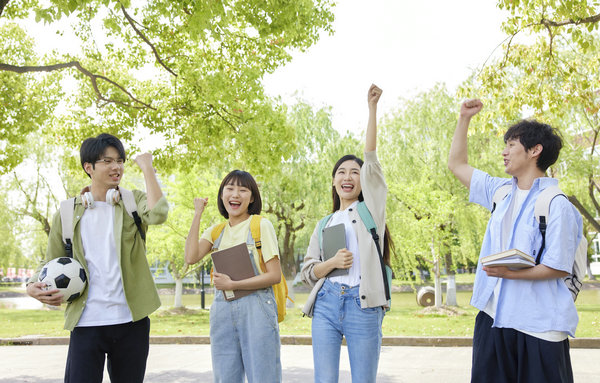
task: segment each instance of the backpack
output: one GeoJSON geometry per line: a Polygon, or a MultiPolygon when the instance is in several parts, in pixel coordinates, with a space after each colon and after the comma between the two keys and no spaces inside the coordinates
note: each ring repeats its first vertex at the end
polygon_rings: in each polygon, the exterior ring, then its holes
{"type": "MultiPolygon", "coordinates": [[[[542,243],[536,259],[536,265],[540,263],[542,253],[545,247],[545,237],[551,201],[557,196],[562,196],[568,199],[565,193],[557,186],[550,186],[541,191],[535,202],[534,209],[535,217],[542,235],[542,243]]],[[[574,301],[575,301],[580,290],[585,276],[587,265],[587,253],[588,243],[584,234],[578,245],[575,254],[575,258],[572,272],[567,276],[562,279],[571,293],[574,301]]],[[[512,189],[511,184],[506,184],[497,189],[493,196],[492,207],[492,214],[498,203],[504,199],[512,189]]]]}
{"type": "MultiPolygon", "coordinates": [[[[60,210],[62,233],[62,237],[65,248],[66,255],[71,258],[73,257],[72,248],[72,239],[74,234],[73,219],[74,209],[76,197],[61,201],[59,210],[60,210]]],[[[137,212],[137,205],[132,191],[119,187],[120,195],[128,215],[133,218],[141,237],[145,242],[145,233],[141,225],[142,221],[137,212]]]]}
{"type": "MultiPolygon", "coordinates": [[[[368,231],[369,231],[376,246],[379,258],[383,279],[386,298],[388,301],[388,307],[385,311],[389,311],[391,304],[391,292],[392,270],[384,261],[382,252],[379,241],[380,237],[377,233],[377,228],[370,212],[364,201],[360,201],[357,205],[357,210],[362,221],[368,231]]],[[[333,214],[333,212],[320,220],[318,224],[318,237],[320,250],[322,250],[322,234],[333,214]]]]}
{"type": "MultiPolygon", "coordinates": [[[[272,286],[277,309],[278,322],[282,322],[286,314],[286,305],[287,299],[293,302],[293,300],[289,297],[287,283],[282,270],[280,282],[272,286]]],[[[263,259],[262,252],[260,229],[260,222],[262,217],[258,215],[251,215],[250,230],[248,236],[247,245],[254,245],[258,252],[260,264],[259,267],[264,274],[267,270],[263,259]]],[[[213,243],[213,251],[218,249],[227,221],[224,221],[214,227],[211,232],[211,236],[213,243]]],[[[256,275],[260,274],[259,273],[256,267],[254,257],[250,254],[251,261],[256,275]]],[[[212,281],[212,274],[213,270],[211,270],[211,283],[212,281]]]]}

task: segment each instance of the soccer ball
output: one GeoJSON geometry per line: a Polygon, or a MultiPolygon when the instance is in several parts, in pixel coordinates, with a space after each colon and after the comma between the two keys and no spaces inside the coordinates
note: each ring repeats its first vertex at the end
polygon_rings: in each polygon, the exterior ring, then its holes
{"type": "Polygon", "coordinates": [[[63,294],[63,302],[71,302],[79,297],[86,287],[87,279],[84,268],[75,259],[68,257],[60,257],[49,261],[42,269],[37,280],[46,284],[46,290],[59,289],[61,294],[63,294]]]}

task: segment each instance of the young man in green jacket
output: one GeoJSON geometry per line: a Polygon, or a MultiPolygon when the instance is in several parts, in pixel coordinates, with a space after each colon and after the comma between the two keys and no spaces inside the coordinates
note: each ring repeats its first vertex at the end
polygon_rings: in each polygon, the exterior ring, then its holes
{"type": "MultiPolygon", "coordinates": [[[[102,382],[105,358],[109,358],[107,368],[112,382],[143,382],[149,348],[149,315],[161,305],[146,258],[145,240],[142,233],[146,232],[148,225],[162,223],[167,219],[168,205],[162,193],[152,165],[152,155],[146,152],[134,159],[144,174],[146,193],[136,190],[132,190],[141,224],[139,228],[126,210],[118,188],[124,172],[125,151],[119,139],[111,135],[103,133],[96,137],[86,139],[80,148],[81,165],[91,179],[91,185],[83,190],[81,195],[76,197],[73,215],[73,257],[85,268],[88,285],[80,297],[68,304],[65,313],[65,328],[71,332],[64,382],[102,382]]],[[[65,256],[65,249],[62,239],[61,215],[58,211],[54,217],[50,233],[46,258],[38,269],[38,274],[44,263],[55,258],[65,256]]],[[[37,273],[28,281],[27,293],[45,304],[58,306],[63,301],[58,289],[45,290],[45,284],[37,281],[37,273]]]]}

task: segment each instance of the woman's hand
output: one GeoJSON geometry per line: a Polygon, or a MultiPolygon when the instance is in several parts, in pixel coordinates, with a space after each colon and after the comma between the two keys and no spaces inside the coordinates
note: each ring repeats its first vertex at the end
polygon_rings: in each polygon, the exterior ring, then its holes
{"type": "Polygon", "coordinates": [[[194,202],[193,200],[196,215],[201,216],[205,208],[208,203],[208,198],[194,198],[194,202]]]}
{"type": "Polygon", "coordinates": [[[216,289],[227,291],[228,290],[235,290],[235,286],[234,284],[235,282],[231,280],[231,278],[226,274],[219,273],[215,271],[213,271],[213,283],[216,289]]]}
{"type": "Polygon", "coordinates": [[[380,97],[382,93],[382,90],[374,84],[372,84],[369,89],[368,92],[368,104],[369,108],[373,108],[376,107],[380,97]]]}
{"type": "Polygon", "coordinates": [[[336,255],[331,258],[332,265],[336,268],[341,269],[348,269],[352,266],[353,262],[353,253],[344,248],[337,251],[336,255]]]}

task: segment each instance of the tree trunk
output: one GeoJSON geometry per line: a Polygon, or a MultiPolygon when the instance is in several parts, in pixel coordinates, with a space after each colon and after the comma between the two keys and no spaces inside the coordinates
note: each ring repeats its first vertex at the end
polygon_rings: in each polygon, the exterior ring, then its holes
{"type": "Polygon", "coordinates": [[[434,261],[434,277],[435,299],[435,308],[441,308],[442,304],[442,292],[440,276],[440,263],[439,258],[435,255],[434,240],[432,237],[431,247],[432,257],[434,261]]]}
{"type": "Polygon", "coordinates": [[[455,275],[456,273],[453,266],[452,257],[449,251],[445,256],[445,262],[447,277],[446,305],[453,306],[458,306],[456,296],[456,286],[455,275]]]}
{"type": "Polygon", "coordinates": [[[184,307],[182,302],[183,288],[183,279],[187,274],[189,267],[187,263],[181,271],[177,270],[175,266],[170,267],[172,276],[175,280],[175,291],[174,304],[174,308],[180,308],[184,307]]]}
{"type": "Polygon", "coordinates": [[[442,304],[442,290],[440,274],[440,263],[438,258],[434,262],[435,284],[434,283],[435,291],[435,307],[437,308],[441,308],[442,304]]]}
{"type": "Polygon", "coordinates": [[[590,263],[588,259],[587,266],[587,273],[589,280],[596,280],[596,278],[592,273],[590,263]]]}
{"type": "Polygon", "coordinates": [[[174,308],[180,308],[184,307],[182,302],[183,288],[183,278],[179,276],[175,279],[175,291],[174,304],[174,308]]]}
{"type": "Polygon", "coordinates": [[[288,296],[292,299],[286,299],[286,308],[294,308],[295,303],[295,293],[293,283],[292,284],[293,279],[287,279],[286,281],[288,289],[288,296]]]}
{"type": "Polygon", "coordinates": [[[456,287],[455,274],[450,274],[448,275],[447,284],[446,301],[446,305],[451,306],[458,306],[457,302],[456,287]]]}

